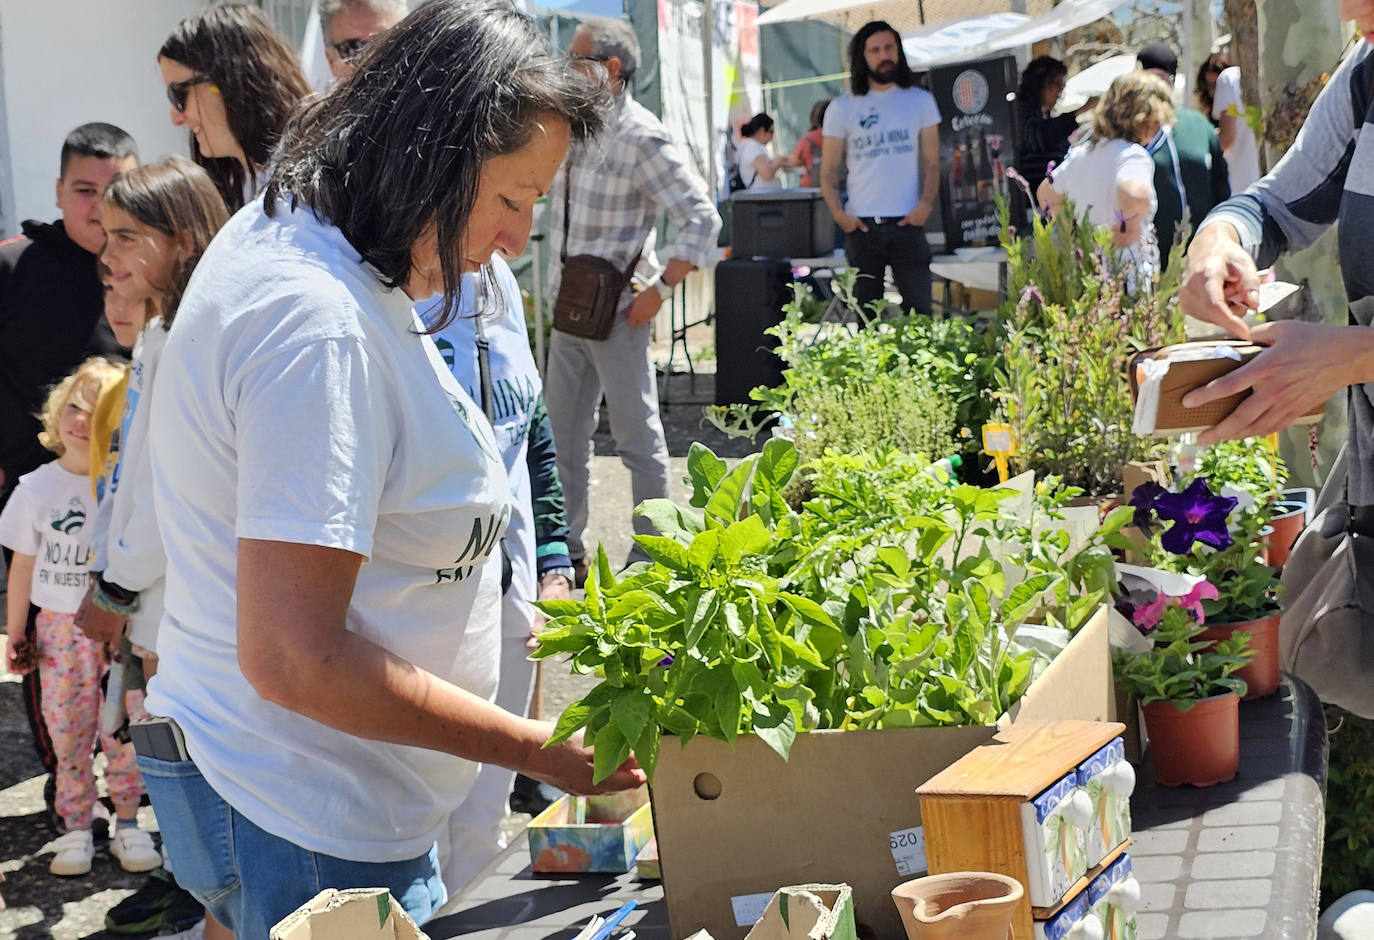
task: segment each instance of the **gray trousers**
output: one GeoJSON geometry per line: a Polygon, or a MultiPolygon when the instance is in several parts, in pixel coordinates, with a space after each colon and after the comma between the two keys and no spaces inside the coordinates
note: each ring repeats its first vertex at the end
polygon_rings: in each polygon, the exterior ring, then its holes
{"type": "MultiPolygon", "coordinates": [[[[598,422],[597,407],[603,392],[608,406],[610,427],[619,457],[630,473],[633,503],[668,496],[669,456],[659,412],[655,374],[649,354],[651,324],[632,327],[621,312],[608,338],[598,342],[553,331],[544,380],[544,395],[557,450],[557,467],[565,494],[569,553],[575,559],[586,557],[585,532],[587,526],[592,438],[598,422]]],[[[633,522],[636,533],[653,534],[655,530],[647,520],[636,517],[633,522]]],[[[636,548],[633,557],[642,557],[636,548]]]]}

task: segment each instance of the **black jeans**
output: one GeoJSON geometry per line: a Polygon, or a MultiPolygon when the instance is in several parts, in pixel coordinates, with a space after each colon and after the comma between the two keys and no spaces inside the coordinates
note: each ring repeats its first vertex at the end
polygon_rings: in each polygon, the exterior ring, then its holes
{"type": "Polygon", "coordinates": [[[932,282],[930,267],[932,254],[922,226],[900,226],[894,220],[877,224],[871,219],[866,219],[867,232],[857,229],[845,235],[846,259],[858,272],[854,290],[856,300],[864,308],[883,296],[885,269],[890,265],[902,302],[903,313],[914,311],[928,316],[932,310],[932,282]]]}

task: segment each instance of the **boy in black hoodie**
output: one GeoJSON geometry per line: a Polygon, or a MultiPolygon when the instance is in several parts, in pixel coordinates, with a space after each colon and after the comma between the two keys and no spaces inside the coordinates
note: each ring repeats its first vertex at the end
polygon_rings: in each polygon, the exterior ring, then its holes
{"type": "MultiPolygon", "coordinates": [[[[104,291],[96,266],[105,236],[99,219],[102,191],[115,174],[138,165],[135,141],[123,130],[107,123],[89,123],[72,130],[63,143],[55,195],[63,217],[50,224],[30,220],[22,223],[22,236],[0,243],[0,509],[6,502],[18,479],[54,457],[36,439],[42,427],[37,417],[49,389],[91,354],[127,359],[128,351],[118,345],[103,315],[104,291]]],[[[36,673],[23,678],[24,698],[39,755],[49,775],[48,802],[51,810],[51,784],[55,758],[42,718],[36,673]]],[[[27,624],[9,624],[7,631],[22,630],[31,641],[34,608],[27,624]]]]}

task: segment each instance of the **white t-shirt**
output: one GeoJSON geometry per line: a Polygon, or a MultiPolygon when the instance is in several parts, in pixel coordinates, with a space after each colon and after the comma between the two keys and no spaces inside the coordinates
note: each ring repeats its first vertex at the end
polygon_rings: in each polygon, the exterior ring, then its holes
{"type": "Polygon", "coordinates": [[[88,538],[88,521],[92,520],[95,506],[89,475],[71,473],[52,460],[20,478],[0,517],[0,544],[18,553],[36,556],[31,585],[31,603],[50,612],[73,615],[78,609],[88,586],[91,554],[88,538]]]}
{"type": "Polygon", "coordinates": [[[823,136],[844,139],[848,172],[848,197],[846,212],[861,217],[903,217],[919,204],[921,192],[919,134],[922,129],[938,124],[942,120],[934,97],[922,88],[895,88],[871,92],[859,97],[847,94],[835,99],[827,110],[823,125],[823,136]]]}
{"type": "Polygon", "coordinates": [[[129,637],[134,644],[155,651],[158,627],[162,617],[166,557],[160,535],[154,499],[151,455],[148,448],[149,396],[168,334],[160,317],[149,321],[134,345],[124,410],[121,418],[117,461],[97,510],[92,532],[93,570],[102,572],[109,582],[139,593],[139,605],[129,619],[129,637]]]}
{"type": "MultiPolygon", "coordinates": [[[[433,337],[445,363],[473,401],[482,406],[477,351],[477,315],[486,317],[482,324],[488,342],[496,442],[501,451],[511,490],[511,519],[504,538],[512,564],[512,586],[503,598],[502,633],[509,637],[528,636],[536,613],[531,603],[537,595],[536,544],[530,473],[526,460],[529,431],[543,386],[530,348],[520,287],[505,260],[494,254],[489,263],[501,290],[497,297],[482,294],[484,281],[475,273],[463,276],[461,310],[454,322],[433,337]]],[[[423,320],[429,318],[434,303],[417,306],[423,320]]]]}
{"type": "Polygon", "coordinates": [[[769,159],[769,154],[763,144],[751,138],[745,137],[738,148],[737,155],[741,177],[749,192],[779,191],[783,188],[781,181],[776,174],[771,180],[760,177],[754,165],[758,157],[769,159]]]}
{"type": "Polygon", "coordinates": [[[1117,186],[1132,180],[1144,182],[1151,190],[1149,218],[1142,220],[1142,231],[1150,229],[1157,203],[1153,188],[1154,164],[1148,152],[1140,145],[1121,139],[1089,141],[1073,146],[1064,159],[1053,171],[1052,186],[1059,193],[1073,202],[1075,210],[1080,215],[1086,210],[1092,223],[1101,226],[1119,225],[1117,194],[1117,186]]]}
{"type": "Polygon", "coordinates": [[[509,514],[507,482],[490,426],[445,366],[402,290],[385,288],[338,229],[282,199],[270,219],[259,202],[245,206],[221,229],[195,270],[163,356],[153,394],[150,432],[157,511],[168,556],[166,610],[158,638],[161,667],[150,684],[147,710],[180,723],[192,758],[216,793],[260,828],[310,850],[354,860],[380,862],[411,859],[430,849],[439,828],[469,790],[479,766],[445,753],[357,738],[261,699],[237,665],[236,539],[247,538],[334,547],[364,556],[347,612],[347,628],[417,666],[489,700],[495,693],[499,664],[500,557],[497,547],[509,514]]]}
{"type": "Polygon", "coordinates": [[[1212,117],[1217,120],[1229,115],[1237,118],[1235,136],[1231,147],[1223,151],[1228,165],[1232,193],[1241,193],[1260,178],[1258,143],[1254,132],[1246,120],[1246,109],[1243,98],[1241,72],[1237,66],[1222,70],[1216,81],[1212,117]]]}

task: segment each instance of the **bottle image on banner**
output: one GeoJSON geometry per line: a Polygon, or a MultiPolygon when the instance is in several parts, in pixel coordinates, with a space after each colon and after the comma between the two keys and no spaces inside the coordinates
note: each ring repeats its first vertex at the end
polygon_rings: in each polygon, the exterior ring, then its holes
{"type": "Polygon", "coordinates": [[[950,201],[952,209],[957,212],[961,208],[963,200],[963,185],[964,171],[963,156],[960,146],[956,144],[951,154],[952,167],[948,177],[949,183],[950,201]]]}
{"type": "Polygon", "coordinates": [[[1003,198],[1007,198],[1005,170],[1001,152],[1004,140],[1003,136],[999,134],[989,134],[986,139],[992,167],[994,192],[1003,198]]]}
{"type": "Polygon", "coordinates": [[[986,136],[980,134],[977,139],[977,161],[978,169],[977,174],[979,199],[979,203],[994,203],[994,174],[988,154],[989,149],[986,136]]]}

